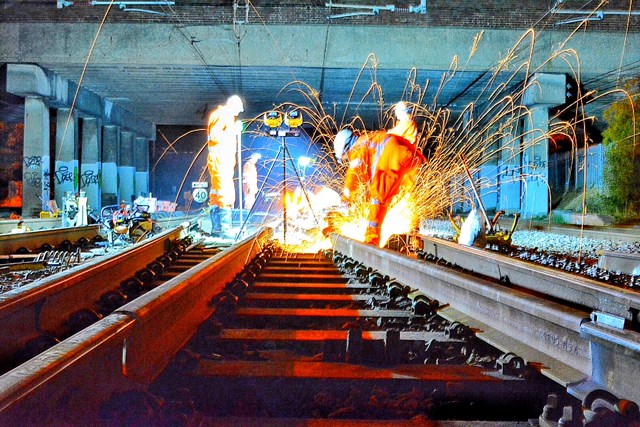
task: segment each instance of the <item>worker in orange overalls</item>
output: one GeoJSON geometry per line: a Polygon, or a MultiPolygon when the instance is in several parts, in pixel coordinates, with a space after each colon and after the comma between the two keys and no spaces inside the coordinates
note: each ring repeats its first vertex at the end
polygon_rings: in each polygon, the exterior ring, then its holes
{"type": "Polygon", "coordinates": [[[336,157],[339,162],[348,161],[348,168],[345,178],[345,184],[342,197],[347,203],[351,200],[352,193],[357,189],[360,183],[367,183],[369,192],[368,226],[365,235],[365,242],[376,245],[380,245],[381,228],[390,203],[402,186],[413,184],[421,166],[425,162],[425,158],[417,148],[404,138],[389,134],[385,130],[359,135],[345,128],[339,132],[334,139],[334,148],[336,157]]]}
{"type": "Polygon", "coordinates": [[[239,96],[235,95],[229,97],[225,104],[219,106],[210,113],[207,124],[208,146],[208,160],[207,164],[211,182],[209,198],[210,214],[212,226],[211,233],[212,237],[232,237],[224,234],[230,232],[231,224],[231,209],[235,202],[235,190],[233,181],[239,137],[241,130],[241,122],[236,121],[238,114],[244,111],[243,102],[239,96]]]}
{"type": "Polygon", "coordinates": [[[258,185],[257,163],[261,158],[261,153],[253,153],[243,166],[243,184],[244,208],[250,211],[256,200],[256,196],[259,190],[258,185]]]}
{"type": "Polygon", "coordinates": [[[417,135],[417,127],[415,122],[410,113],[410,108],[403,102],[401,101],[395,104],[394,108],[396,119],[397,120],[395,126],[387,132],[387,133],[399,136],[404,138],[412,144],[415,144],[417,135]]]}

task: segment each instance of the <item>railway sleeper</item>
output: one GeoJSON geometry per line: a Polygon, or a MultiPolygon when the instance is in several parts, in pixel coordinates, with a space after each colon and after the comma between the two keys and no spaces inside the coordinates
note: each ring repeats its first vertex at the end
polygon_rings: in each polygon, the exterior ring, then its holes
{"type": "MultiPolygon", "coordinates": [[[[301,266],[270,268],[271,261],[246,269],[228,284],[225,291],[210,302],[216,312],[199,330],[151,388],[152,392],[169,399],[178,387],[189,397],[185,405],[210,419],[230,420],[236,417],[265,420],[281,417],[288,419],[363,419],[396,420],[415,418],[426,419],[514,420],[538,417],[548,395],[556,392],[571,400],[561,387],[540,375],[515,354],[504,354],[475,337],[469,328],[457,322],[448,322],[435,314],[440,303],[422,296],[418,298],[412,290],[340,254],[325,252],[326,259],[338,263],[342,273],[329,281],[319,277],[317,268],[330,269],[327,265],[313,269],[301,264],[303,257],[275,254],[278,263],[290,262],[301,266]]],[[[319,262],[314,255],[303,262],[319,262]]]]}

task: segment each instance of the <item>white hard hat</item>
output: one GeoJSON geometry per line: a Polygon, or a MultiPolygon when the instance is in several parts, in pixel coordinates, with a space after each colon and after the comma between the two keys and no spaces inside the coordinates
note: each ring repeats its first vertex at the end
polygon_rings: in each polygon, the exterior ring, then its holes
{"type": "Polygon", "coordinates": [[[228,98],[226,105],[233,109],[239,113],[244,111],[244,108],[242,99],[237,95],[233,95],[228,98]]]}
{"type": "Polygon", "coordinates": [[[408,107],[406,103],[402,101],[401,101],[397,103],[396,103],[394,108],[396,116],[406,116],[409,112],[410,114],[410,107],[408,107]]]}
{"type": "Polygon", "coordinates": [[[255,152],[251,154],[250,159],[254,159],[256,161],[260,160],[262,156],[261,155],[260,153],[255,152]]]}
{"type": "Polygon", "coordinates": [[[339,163],[342,163],[342,159],[344,154],[345,147],[350,139],[353,135],[352,131],[348,129],[342,129],[335,137],[333,143],[335,155],[339,163]]]}

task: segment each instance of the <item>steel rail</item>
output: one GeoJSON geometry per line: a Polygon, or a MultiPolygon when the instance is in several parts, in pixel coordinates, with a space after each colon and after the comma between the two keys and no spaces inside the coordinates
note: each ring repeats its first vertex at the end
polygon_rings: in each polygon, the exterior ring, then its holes
{"type": "Polygon", "coordinates": [[[73,242],[77,241],[81,238],[91,239],[99,234],[100,225],[89,225],[91,226],[79,227],[60,228],[34,231],[29,231],[17,234],[12,234],[0,235],[0,254],[6,255],[15,253],[21,248],[26,248],[32,250],[38,249],[45,243],[55,246],[59,245],[65,240],[73,242]]]}
{"type": "MultiPolygon", "coordinates": [[[[80,227],[71,227],[61,228],[59,219],[57,223],[47,219],[39,219],[37,220],[24,220],[24,225],[34,230],[15,234],[9,234],[11,230],[17,226],[19,220],[4,221],[0,221],[0,231],[7,234],[0,234],[0,254],[4,255],[16,253],[21,248],[26,248],[30,250],[38,250],[45,242],[55,247],[66,240],[73,242],[77,241],[83,237],[90,240],[99,234],[103,234],[102,225],[98,224],[94,224],[80,227]]],[[[166,216],[153,221],[164,230],[174,228],[186,223],[193,225],[202,218],[202,215],[190,215],[188,216],[166,216]]]]}
{"type": "Polygon", "coordinates": [[[165,253],[168,244],[185,236],[187,230],[182,227],[176,227],[110,256],[100,257],[41,280],[0,294],[0,335],[0,360],[7,360],[28,342],[44,333],[61,330],[70,314],[86,307],[87,303],[96,301],[106,292],[115,288],[124,280],[131,277],[134,273],[165,253]]]}
{"type": "MultiPolygon", "coordinates": [[[[566,225],[536,222],[532,222],[525,220],[520,220],[517,225],[516,229],[522,231],[536,231],[571,236],[607,240],[618,240],[632,243],[640,241],[640,229],[636,228],[594,226],[566,225]]],[[[509,218],[501,218],[499,222],[503,229],[509,229],[513,220],[509,218]]]]}
{"type": "Polygon", "coordinates": [[[423,251],[436,257],[459,266],[469,271],[498,280],[508,281],[509,283],[535,291],[583,307],[588,310],[602,312],[625,319],[634,323],[640,320],[636,318],[640,307],[640,293],[587,278],[523,261],[473,247],[464,246],[441,239],[421,236],[424,247],[423,251]]]}
{"type": "Polygon", "coordinates": [[[175,355],[191,338],[198,328],[214,311],[211,300],[261,250],[264,243],[271,238],[271,230],[265,229],[166,282],[120,308],[101,320],[0,377],[0,424],[43,425],[47,420],[61,422],[73,414],[73,423],[96,423],[100,404],[109,398],[113,392],[130,389],[144,389],[160,374],[175,355]]]}
{"type": "MultiPolygon", "coordinates": [[[[635,382],[628,379],[640,376],[640,334],[633,331],[615,329],[599,322],[598,316],[593,316],[590,309],[582,310],[545,298],[549,285],[543,286],[536,294],[500,285],[496,282],[403,255],[399,253],[371,246],[337,235],[332,235],[334,250],[370,266],[419,292],[444,304],[437,313],[450,320],[458,321],[477,330],[477,336],[501,350],[514,352],[537,368],[545,375],[566,387],[571,394],[581,399],[594,389],[607,389],[621,398],[640,401],[640,390],[635,382]]],[[[495,269],[495,260],[489,258],[475,264],[470,270],[495,269]]],[[[537,282],[538,276],[526,278],[527,283],[537,282]]],[[[532,274],[541,268],[529,268],[532,274]]]]}

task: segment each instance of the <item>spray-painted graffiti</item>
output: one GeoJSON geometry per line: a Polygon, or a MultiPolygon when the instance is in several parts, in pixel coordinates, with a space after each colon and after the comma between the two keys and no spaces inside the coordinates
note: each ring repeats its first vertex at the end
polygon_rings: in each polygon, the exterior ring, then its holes
{"type": "Polygon", "coordinates": [[[28,157],[24,157],[23,160],[25,168],[32,169],[36,169],[42,166],[43,161],[41,156],[30,156],[28,157]]]}
{"type": "Polygon", "coordinates": [[[54,175],[57,183],[60,184],[67,182],[73,182],[74,180],[74,172],[69,170],[70,169],[66,166],[62,166],[57,170],[55,171],[55,175],[54,175]]]}
{"type": "Polygon", "coordinates": [[[48,192],[50,188],[50,172],[49,170],[45,170],[43,173],[44,181],[42,186],[43,190],[43,192],[48,193],[48,192]]]}
{"type": "Polygon", "coordinates": [[[539,160],[534,160],[534,162],[530,163],[528,166],[534,170],[542,168],[546,168],[548,163],[547,161],[539,160]]]}
{"type": "Polygon", "coordinates": [[[527,181],[536,181],[541,180],[546,181],[548,174],[548,163],[547,159],[543,160],[541,156],[534,156],[533,161],[528,161],[529,159],[525,156],[524,168],[525,174],[527,181]]]}
{"type": "Polygon", "coordinates": [[[38,172],[25,172],[23,177],[24,183],[26,186],[33,187],[40,187],[42,183],[42,179],[40,173],[38,172]]]}
{"type": "Polygon", "coordinates": [[[89,170],[82,173],[81,178],[81,188],[85,188],[91,185],[98,185],[100,181],[100,172],[96,172],[92,170],[89,170]]]}
{"type": "Polygon", "coordinates": [[[503,177],[515,177],[517,174],[517,168],[509,165],[501,165],[500,168],[499,175],[503,177]]]}

